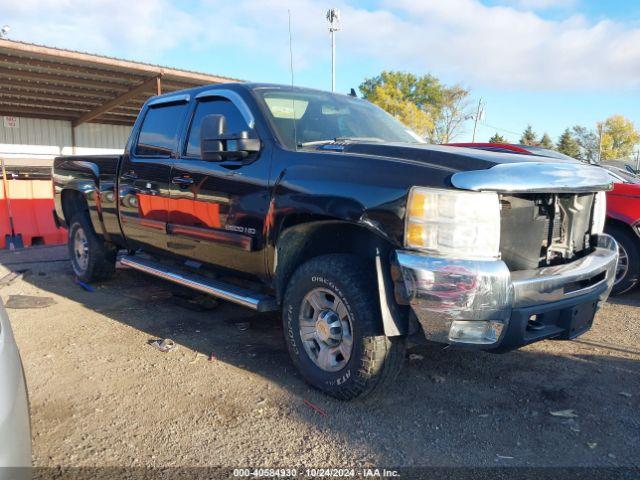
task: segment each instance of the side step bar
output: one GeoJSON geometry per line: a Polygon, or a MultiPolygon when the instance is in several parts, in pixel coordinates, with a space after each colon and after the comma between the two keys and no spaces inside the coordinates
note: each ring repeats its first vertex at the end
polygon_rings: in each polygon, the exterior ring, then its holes
{"type": "Polygon", "coordinates": [[[169,270],[167,266],[149,259],[128,255],[120,259],[121,264],[166,280],[191,288],[227,301],[241,305],[259,312],[278,311],[278,306],[274,297],[257,293],[223,282],[207,278],[193,273],[169,270]]]}

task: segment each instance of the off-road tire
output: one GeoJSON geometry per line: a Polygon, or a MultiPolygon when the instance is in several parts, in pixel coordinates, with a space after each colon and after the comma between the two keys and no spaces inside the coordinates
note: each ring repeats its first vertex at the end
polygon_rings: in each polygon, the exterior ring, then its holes
{"type": "Polygon", "coordinates": [[[639,284],[640,276],[640,239],[635,235],[620,226],[614,225],[610,225],[606,227],[605,232],[613,237],[626,252],[628,259],[628,268],[626,273],[619,282],[614,285],[612,289],[611,295],[619,295],[627,292],[639,284]]]}
{"type": "Polygon", "coordinates": [[[115,266],[117,250],[115,246],[102,240],[95,232],[91,223],[88,211],[84,210],[76,213],[72,219],[68,231],[68,246],[69,254],[73,270],[78,279],[84,282],[89,282],[110,279],[115,273],[115,266]],[[78,230],[82,231],[86,238],[87,254],[88,256],[86,266],[82,266],[76,255],[75,248],[75,240],[78,230]]]}
{"type": "Polygon", "coordinates": [[[341,400],[350,400],[384,390],[396,377],[403,365],[406,351],[406,337],[385,337],[383,330],[374,267],[368,267],[360,257],[344,254],[334,254],[313,258],[299,267],[288,283],[283,304],[283,319],[285,339],[293,362],[307,383],[327,394],[341,400]],[[326,371],[317,366],[305,350],[300,334],[299,317],[305,295],[317,288],[328,289],[343,302],[351,318],[353,345],[350,358],[342,369],[334,372],[326,371]]]}

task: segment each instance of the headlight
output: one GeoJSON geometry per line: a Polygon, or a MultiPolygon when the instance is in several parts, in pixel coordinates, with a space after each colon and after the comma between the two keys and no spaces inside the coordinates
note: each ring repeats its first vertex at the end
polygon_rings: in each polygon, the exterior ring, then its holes
{"type": "Polygon", "coordinates": [[[595,194],[593,210],[592,221],[592,226],[591,233],[596,234],[603,233],[606,219],[606,192],[600,191],[595,194]]]}
{"type": "Polygon", "coordinates": [[[492,192],[473,192],[417,187],[413,187],[409,195],[405,225],[405,247],[423,250],[436,255],[464,258],[497,258],[499,254],[500,232],[500,207],[498,195],[492,192]]]}

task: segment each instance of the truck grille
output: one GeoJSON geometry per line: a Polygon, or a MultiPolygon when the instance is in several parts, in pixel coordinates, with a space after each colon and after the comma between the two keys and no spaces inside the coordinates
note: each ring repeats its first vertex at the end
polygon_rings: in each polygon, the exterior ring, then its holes
{"type": "Polygon", "coordinates": [[[590,252],[590,229],[594,197],[593,192],[583,194],[537,194],[501,195],[501,231],[500,250],[502,259],[512,271],[532,269],[569,262],[590,252]]]}

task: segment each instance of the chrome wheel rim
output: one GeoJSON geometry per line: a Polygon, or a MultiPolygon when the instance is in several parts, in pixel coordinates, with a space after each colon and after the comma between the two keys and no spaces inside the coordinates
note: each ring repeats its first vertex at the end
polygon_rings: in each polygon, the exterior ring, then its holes
{"type": "Polygon", "coordinates": [[[344,302],[333,292],[324,288],[316,288],[309,292],[303,299],[299,317],[300,335],[306,353],[316,366],[327,372],[336,372],[345,367],[351,356],[353,348],[353,334],[352,321],[344,302]]]}
{"type": "Polygon", "coordinates": [[[74,236],[73,247],[74,255],[77,266],[82,272],[86,271],[89,261],[89,249],[88,240],[82,228],[76,230],[74,236]]]}
{"type": "Polygon", "coordinates": [[[626,251],[622,245],[618,242],[618,250],[619,256],[616,271],[615,284],[619,283],[626,275],[628,271],[629,265],[629,260],[628,255],[626,251]]]}

